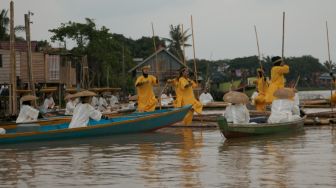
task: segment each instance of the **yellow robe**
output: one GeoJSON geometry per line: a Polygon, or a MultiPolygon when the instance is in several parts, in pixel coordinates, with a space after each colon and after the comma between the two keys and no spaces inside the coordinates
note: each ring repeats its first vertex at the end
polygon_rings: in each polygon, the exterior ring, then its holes
{"type": "Polygon", "coordinates": [[[181,105],[183,106],[191,104],[193,110],[189,111],[183,120],[184,124],[187,125],[191,124],[193,116],[194,111],[199,114],[203,111],[202,110],[203,105],[198,101],[196,99],[194,95],[193,88],[197,87],[197,84],[193,81],[192,80],[181,77],[179,80],[179,86],[181,93],[181,105]],[[192,85],[187,87],[187,86],[189,83],[190,81],[192,84],[192,85]]]}
{"type": "Polygon", "coordinates": [[[259,79],[258,77],[257,84],[256,82],[257,86],[258,95],[255,99],[255,102],[256,110],[261,112],[266,111],[266,107],[265,96],[267,91],[268,85],[267,81],[264,80],[264,77],[260,77],[259,79]]]}
{"type": "Polygon", "coordinates": [[[289,66],[287,65],[283,65],[285,66],[274,66],[271,71],[271,82],[267,91],[265,98],[267,104],[271,104],[274,99],[274,97],[273,95],[276,90],[280,88],[283,88],[285,84],[285,80],[284,75],[285,74],[289,73],[289,66]]]}
{"type": "Polygon", "coordinates": [[[172,85],[175,91],[176,97],[175,101],[174,99],[173,105],[176,109],[177,108],[182,106],[182,92],[179,86],[179,78],[178,80],[177,78],[173,80],[172,85]]]}
{"type": "MultiPolygon", "coordinates": [[[[331,94],[331,99],[330,99],[332,104],[336,104],[336,92],[333,92],[332,96],[331,94]]],[[[336,82],[333,83],[335,88],[336,85],[336,82]]]]}
{"type": "Polygon", "coordinates": [[[154,111],[157,103],[158,102],[156,98],[155,97],[153,90],[153,85],[156,85],[157,83],[157,78],[151,75],[147,75],[149,76],[146,78],[143,76],[139,76],[136,81],[135,84],[135,85],[137,89],[138,99],[138,111],[141,112],[147,112],[154,111]],[[138,84],[142,84],[143,85],[138,85],[138,84]]]}

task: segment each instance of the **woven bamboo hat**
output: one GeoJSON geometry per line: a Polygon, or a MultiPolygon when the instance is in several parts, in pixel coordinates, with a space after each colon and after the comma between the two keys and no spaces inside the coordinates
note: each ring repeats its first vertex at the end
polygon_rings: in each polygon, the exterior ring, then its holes
{"type": "Polygon", "coordinates": [[[277,89],[274,93],[273,96],[274,96],[279,99],[290,99],[294,97],[295,95],[294,90],[293,92],[293,88],[279,88],[281,89],[277,89]]]}
{"type": "Polygon", "coordinates": [[[37,97],[32,95],[26,95],[22,97],[21,97],[20,101],[22,102],[27,101],[33,101],[37,99],[37,97]]]}
{"type": "Polygon", "coordinates": [[[66,100],[73,98],[74,98],[74,94],[67,93],[64,98],[66,100]]]}
{"type": "Polygon", "coordinates": [[[90,91],[84,90],[86,91],[82,91],[77,93],[73,95],[72,94],[72,98],[79,97],[90,97],[98,95],[97,94],[91,91],[90,91]]]}
{"type": "Polygon", "coordinates": [[[243,93],[234,91],[229,91],[231,92],[226,93],[223,98],[224,101],[227,102],[237,104],[247,104],[249,101],[249,99],[247,95],[243,93]]]}

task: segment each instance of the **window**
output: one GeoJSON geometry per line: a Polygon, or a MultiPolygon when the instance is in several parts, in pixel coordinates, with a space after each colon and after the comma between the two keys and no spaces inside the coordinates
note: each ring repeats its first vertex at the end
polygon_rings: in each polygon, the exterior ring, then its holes
{"type": "Polygon", "coordinates": [[[59,55],[48,55],[48,59],[49,73],[49,80],[56,80],[56,81],[60,79],[59,77],[60,75],[59,76],[60,70],[60,59],[59,55]]]}
{"type": "Polygon", "coordinates": [[[0,68],[4,67],[3,66],[2,59],[2,54],[0,54],[0,68]]]}

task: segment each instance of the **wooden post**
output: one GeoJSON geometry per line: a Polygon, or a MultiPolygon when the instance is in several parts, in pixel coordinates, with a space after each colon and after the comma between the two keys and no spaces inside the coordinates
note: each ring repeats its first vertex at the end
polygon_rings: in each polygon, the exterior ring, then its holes
{"type": "Polygon", "coordinates": [[[284,45],[285,31],[285,12],[283,12],[283,24],[282,39],[282,60],[284,57],[284,45]]]}
{"type": "MultiPolygon", "coordinates": [[[[152,27],[153,41],[155,53],[156,69],[157,79],[159,83],[158,84],[158,91],[160,91],[160,78],[159,67],[157,55],[157,51],[155,39],[155,36],[153,23],[151,23],[152,27]]],[[[159,103],[160,109],[162,108],[161,103],[161,96],[157,96],[159,97],[159,103]]],[[[158,93],[159,95],[161,94],[159,93],[158,93]]]]}
{"type": "Polygon", "coordinates": [[[191,20],[192,36],[192,40],[193,46],[192,44],[193,48],[193,56],[194,68],[196,83],[198,84],[197,69],[196,61],[195,48],[194,36],[193,21],[192,14],[191,16],[191,20]]]}
{"type": "Polygon", "coordinates": [[[12,0],[10,3],[10,55],[11,73],[11,83],[12,87],[10,99],[13,99],[10,101],[12,108],[11,115],[17,115],[17,96],[16,89],[17,91],[16,72],[16,63],[15,42],[14,23],[14,3],[12,0]]]}
{"type": "Polygon", "coordinates": [[[33,78],[32,63],[32,53],[31,49],[30,28],[30,12],[27,12],[29,13],[24,15],[25,23],[26,38],[27,44],[27,55],[28,73],[28,78],[29,82],[28,86],[31,91],[32,89],[32,95],[36,95],[35,87],[33,78]]]}
{"type": "MultiPolygon", "coordinates": [[[[327,43],[328,54],[329,68],[330,74],[332,74],[332,64],[330,54],[330,47],[329,40],[328,25],[327,20],[326,23],[326,27],[327,43]]],[[[333,81],[333,77],[331,77],[330,86],[330,92],[331,96],[329,97],[332,97],[333,85],[334,84],[333,81]]],[[[332,102],[330,99],[330,104],[331,110],[333,113],[333,107],[332,102]]],[[[331,114],[333,114],[332,112],[331,114]]]]}

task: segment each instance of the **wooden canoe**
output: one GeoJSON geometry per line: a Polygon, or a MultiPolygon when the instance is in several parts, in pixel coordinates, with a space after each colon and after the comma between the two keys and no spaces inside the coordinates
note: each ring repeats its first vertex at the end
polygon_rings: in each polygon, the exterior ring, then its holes
{"type": "Polygon", "coordinates": [[[158,129],[171,125],[182,120],[191,108],[190,104],[181,108],[158,110],[153,112],[139,113],[135,113],[124,116],[114,118],[110,119],[104,119],[97,121],[90,120],[89,125],[85,127],[74,128],[68,129],[69,123],[56,124],[54,125],[35,126],[33,131],[19,132],[19,127],[15,129],[6,130],[7,134],[0,135],[0,144],[13,143],[18,143],[32,141],[44,141],[62,139],[71,139],[83,137],[91,137],[118,134],[136,133],[152,131],[158,129]]]}
{"type": "Polygon", "coordinates": [[[244,137],[253,136],[268,135],[281,133],[298,131],[303,129],[304,123],[306,116],[303,117],[295,121],[289,122],[279,123],[267,124],[269,123],[249,124],[236,124],[228,123],[225,118],[225,117],[222,116],[218,118],[218,125],[223,135],[228,139],[233,138],[244,137]]]}

